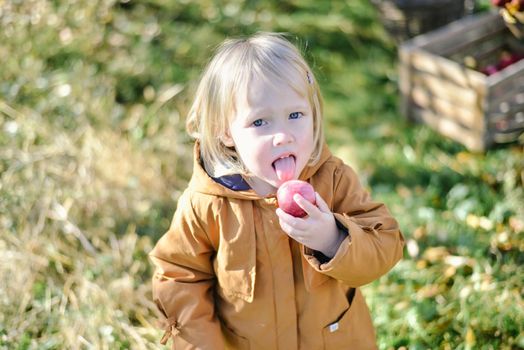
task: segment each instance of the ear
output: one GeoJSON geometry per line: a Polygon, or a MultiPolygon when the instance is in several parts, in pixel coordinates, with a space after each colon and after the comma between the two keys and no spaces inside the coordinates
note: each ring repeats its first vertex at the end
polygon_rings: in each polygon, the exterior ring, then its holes
{"type": "Polygon", "coordinates": [[[220,139],[225,146],[228,147],[235,147],[233,139],[230,134],[229,130],[225,130],[227,131],[221,136],[220,135],[220,139]]]}

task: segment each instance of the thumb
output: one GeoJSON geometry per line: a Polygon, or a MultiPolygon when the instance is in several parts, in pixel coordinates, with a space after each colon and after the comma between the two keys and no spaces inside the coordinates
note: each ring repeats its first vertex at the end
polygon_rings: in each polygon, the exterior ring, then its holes
{"type": "Polygon", "coordinates": [[[316,202],[316,204],[320,211],[326,213],[331,213],[331,210],[327,204],[323,199],[318,193],[319,192],[315,192],[316,202]]]}

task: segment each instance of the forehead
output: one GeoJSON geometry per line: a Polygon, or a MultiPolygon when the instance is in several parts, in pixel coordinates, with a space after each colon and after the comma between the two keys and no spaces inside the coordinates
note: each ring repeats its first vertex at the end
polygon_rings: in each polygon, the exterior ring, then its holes
{"type": "Polygon", "coordinates": [[[256,80],[251,83],[246,91],[241,98],[245,104],[246,103],[250,106],[269,105],[266,107],[271,107],[271,106],[291,104],[295,105],[301,101],[306,101],[307,99],[304,91],[297,90],[295,87],[288,83],[282,81],[270,82],[262,80],[256,80]]]}
{"type": "Polygon", "coordinates": [[[307,99],[307,88],[304,77],[300,76],[297,72],[288,71],[279,76],[275,74],[259,74],[254,71],[246,81],[243,88],[237,92],[237,103],[241,101],[247,103],[256,105],[271,99],[279,100],[284,99],[307,99]]]}

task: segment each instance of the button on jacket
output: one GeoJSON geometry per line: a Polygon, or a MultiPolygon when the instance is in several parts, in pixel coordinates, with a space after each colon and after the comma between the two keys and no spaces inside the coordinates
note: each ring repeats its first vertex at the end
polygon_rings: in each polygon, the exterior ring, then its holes
{"type": "Polygon", "coordinates": [[[284,350],[303,349],[376,349],[375,335],[369,311],[359,287],[371,282],[389,271],[402,256],[404,241],[397,223],[383,204],[372,201],[369,195],[362,187],[354,171],[324,147],[320,161],[315,166],[306,166],[299,179],[309,182],[326,202],[335,216],[338,226],[348,234],[333,258],[329,259],[289,238],[280,227],[275,211],[277,204],[274,196],[261,197],[252,190],[234,191],[215,182],[200,165],[198,142],[195,146],[195,155],[193,175],[187,188],[180,198],[170,228],[157,243],[150,255],[155,268],[153,279],[153,299],[164,315],[165,334],[162,343],[172,336],[174,349],[280,349],[284,350]]]}

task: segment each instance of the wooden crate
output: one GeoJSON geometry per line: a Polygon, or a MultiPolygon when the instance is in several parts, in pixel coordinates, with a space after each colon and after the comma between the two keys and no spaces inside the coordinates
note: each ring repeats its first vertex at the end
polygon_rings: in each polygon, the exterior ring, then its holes
{"type": "Polygon", "coordinates": [[[497,62],[503,50],[524,53],[524,43],[515,38],[506,27],[498,13],[491,12],[466,17],[439,29],[416,37],[404,43],[399,47],[400,73],[399,82],[402,100],[402,113],[410,119],[426,123],[441,133],[463,144],[472,151],[483,151],[496,144],[516,141],[524,133],[524,59],[496,73],[489,76],[466,66],[466,62],[475,62],[477,67],[483,67],[497,62]]]}

